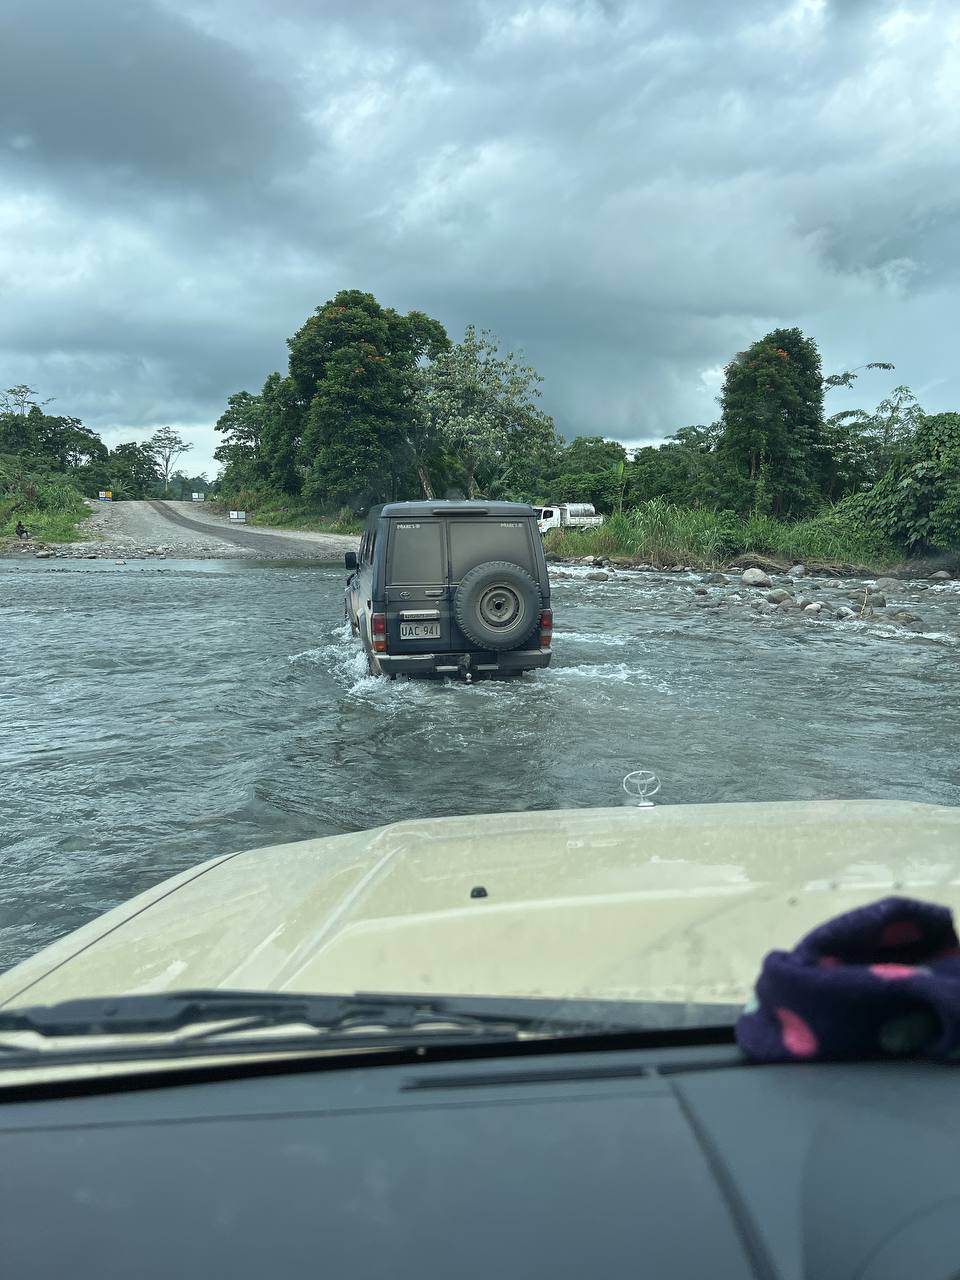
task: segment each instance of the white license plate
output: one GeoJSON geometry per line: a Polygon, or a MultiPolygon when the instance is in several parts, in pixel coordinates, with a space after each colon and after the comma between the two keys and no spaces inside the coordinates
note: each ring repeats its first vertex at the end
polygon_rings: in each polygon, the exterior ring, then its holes
{"type": "Polygon", "coordinates": [[[400,622],[400,640],[440,639],[440,621],[430,622],[400,622]]]}

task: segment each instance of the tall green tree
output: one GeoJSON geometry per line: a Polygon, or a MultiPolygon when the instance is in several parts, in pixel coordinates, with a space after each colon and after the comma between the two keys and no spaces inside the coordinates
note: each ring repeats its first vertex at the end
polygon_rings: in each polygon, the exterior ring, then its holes
{"type": "Polygon", "coordinates": [[[193,448],[192,444],[185,440],[173,427],[164,427],[157,430],[148,442],[149,447],[156,459],[162,477],[164,493],[168,490],[170,476],[174,465],[178,459],[193,448]]]}
{"type": "Polygon", "coordinates": [[[266,482],[273,490],[284,494],[297,495],[301,492],[305,468],[302,461],[302,438],[306,407],[293,379],[274,372],[267,377],[259,397],[259,411],[261,424],[259,450],[261,471],[266,482]]]}
{"type": "Polygon", "coordinates": [[[458,461],[467,495],[472,498],[482,491],[490,497],[528,490],[547,461],[555,457],[559,444],[552,419],[536,404],[542,379],[533,367],[522,364],[512,351],[501,355],[494,335],[469,325],[462,342],[437,357],[419,373],[419,408],[448,453],[458,461]]]}
{"type": "Polygon", "coordinates": [[[22,414],[8,410],[0,415],[0,453],[16,454],[21,453],[35,454],[37,450],[37,417],[42,421],[42,412],[34,407],[27,413],[22,414]]]}
{"type": "MultiPolygon", "coordinates": [[[[861,409],[845,409],[824,418],[823,443],[827,461],[823,496],[832,503],[847,494],[859,491],[876,481],[883,469],[871,422],[872,415],[861,409]]],[[[832,374],[824,378],[825,393],[837,388],[850,388],[864,370],[894,370],[894,364],[886,361],[873,361],[850,370],[832,374]]]]}
{"type": "Polygon", "coordinates": [[[86,427],[77,419],[61,420],[61,429],[59,439],[60,447],[68,467],[77,468],[93,463],[106,462],[109,451],[99,435],[91,429],[86,427]]]}
{"type": "Polygon", "coordinates": [[[536,497],[545,502],[573,501],[593,503],[599,511],[606,513],[618,509],[629,482],[628,450],[619,442],[598,436],[588,437],[577,437],[557,451],[553,466],[537,488],[536,497]]]}
{"type": "Polygon", "coordinates": [[[115,496],[132,499],[144,499],[162,479],[156,457],[148,444],[136,442],[126,442],[118,445],[110,452],[107,465],[109,472],[110,484],[115,496]]]}
{"type": "Polygon", "coordinates": [[[221,433],[222,441],[214,451],[213,458],[231,466],[256,466],[260,458],[260,440],[262,428],[262,398],[245,391],[241,391],[229,396],[226,409],[215,424],[215,430],[221,433]]]}
{"type": "Polygon", "coordinates": [[[819,352],[815,342],[797,329],[776,329],[735,357],[726,368],[722,397],[722,431],[718,450],[748,482],[755,506],[778,515],[799,515],[815,507],[822,497],[829,466],[823,431],[823,381],[819,352]]]}
{"type": "Polygon", "coordinates": [[[861,423],[862,429],[874,442],[881,466],[890,466],[898,456],[908,452],[913,439],[924,423],[924,415],[916,397],[909,387],[900,385],[878,405],[877,409],[861,423]]]}
{"type": "Polygon", "coordinates": [[[325,505],[364,504],[390,494],[396,472],[409,463],[410,437],[416,426],[416,373],[421,360],[437,357],[450,343],[440,323],[415,310],[404,316],[380,305],[372,294],[346,289],[316,311],[290,340],[289,376],[304,412],[300,455],[305,471],[305,490],[309,496],[325,505]]]}
{"type": "Polygon", "coordinates": [[[215,425],[215,430],[221,433],[222,439],[214,451],[214,458],[225,465],[220,479],[229,494],[243,489],[254,488],[267,478],[267,469],[262,460],[261,445],[264,412],[262,397],[243,390],[230,396],[225,410],[215,425]]]}

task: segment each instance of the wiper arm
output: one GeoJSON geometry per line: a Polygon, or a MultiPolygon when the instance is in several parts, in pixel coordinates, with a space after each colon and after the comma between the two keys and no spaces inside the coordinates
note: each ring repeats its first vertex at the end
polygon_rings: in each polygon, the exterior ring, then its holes
{"type": "Polygon", "coordinates": [[[198,1033],[198,1038],[249,1030],[298,1024],[324,1031],[348,1031],[355,1027],[410,1031],[432,1027],[514,1034],[521,1032],[597,1030],[596,1019],[560,1015],[560,1005],[537,1003],[536,1011],[524,1011],[525,1001],[363,993],[344,995],[241,992],[215,989],[73,1000],[49,1006],[34,1006],[0,1011],[0,1032],[27,1031],[49,1038],[57,1038],[170,1033],[201,1024],[233,1024],[198,1033]]]}

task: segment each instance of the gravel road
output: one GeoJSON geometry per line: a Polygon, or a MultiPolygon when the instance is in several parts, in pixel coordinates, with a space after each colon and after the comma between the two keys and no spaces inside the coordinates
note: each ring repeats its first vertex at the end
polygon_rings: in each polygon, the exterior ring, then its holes
{"type": "Polygon", "coordinates": [[[357,548],[357,537],[316,533],[267,530],[233,524],[223,517],[186,502],[128,501],[113,503],[90,502],[91,517],[84,527],[88,540],[65,544],[12,546],[10,555],[57,559],[224,559],[228,558],[341,560],[344,551],[357,548]]]}

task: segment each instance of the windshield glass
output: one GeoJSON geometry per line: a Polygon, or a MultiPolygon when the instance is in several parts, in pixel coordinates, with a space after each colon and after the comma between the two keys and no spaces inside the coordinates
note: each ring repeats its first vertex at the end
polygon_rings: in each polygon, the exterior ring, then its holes
{"type": "MultiPolygon", "coordinates": [[[[834,916],[892,894],[955,906],[960,872],[960,376],[953,351],[958,15],[949,3],[640,5],[584,0],[305,4],[300,0],[145,0],[140,5],[8,0],[0,24],[0,480],[0,1013],[75,1000],[204,993],[558,1002],[644,1017],[707,1025],[749,999],[764,958],[834,916]]],[[[514,1009],[492,1024],[471,1007],[443,1035],[533,1034],[514,1009]]],[[[4,1032],[45,1053],[61,1037],[27,1025],[4,1032]]],[[[360,1031],[307,1018],[296,1033],[330,1038],[360,1031]]],[[[286,1006],[249,1034],[291,1035],[286,1006]]],[[[394,1020],[376,1034],[422,1034],[394,1020]]]]}

